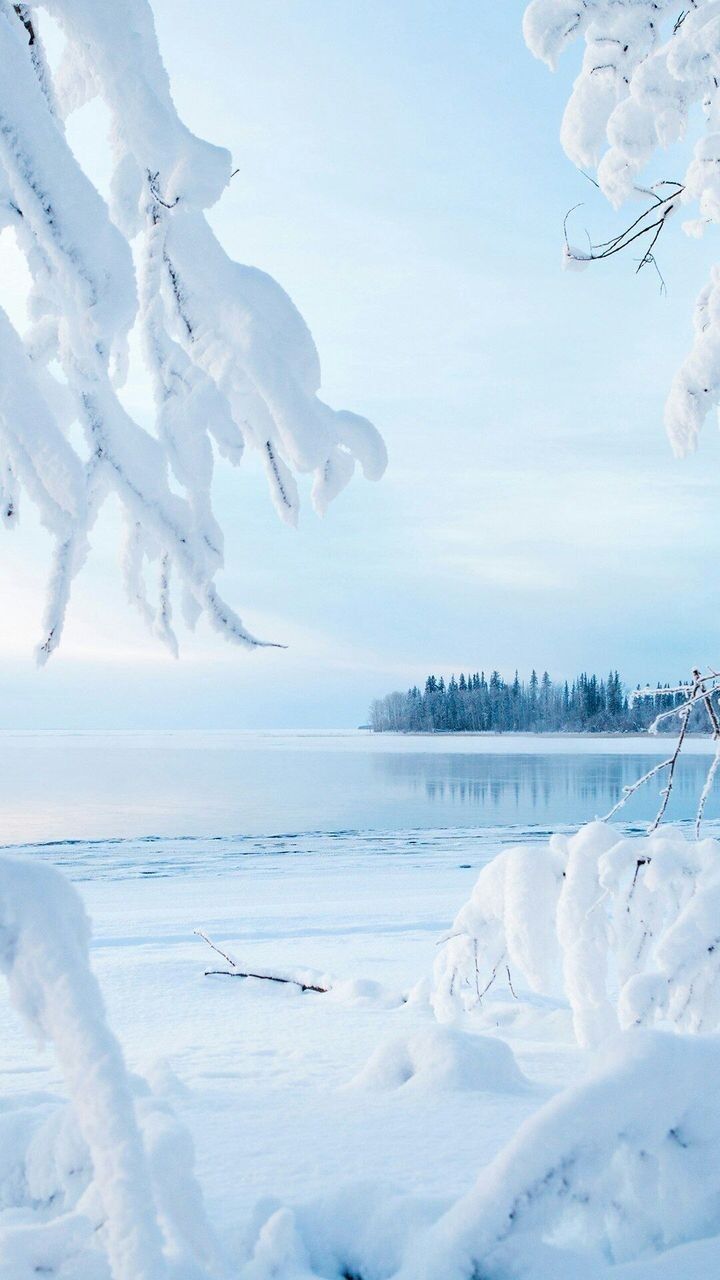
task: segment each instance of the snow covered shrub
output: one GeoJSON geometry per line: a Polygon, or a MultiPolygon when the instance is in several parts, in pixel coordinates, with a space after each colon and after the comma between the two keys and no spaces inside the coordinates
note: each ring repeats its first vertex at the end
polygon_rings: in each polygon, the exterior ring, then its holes
{"type": "Polygon", "coordinates": [[[5,856],[0,859],[0,966],[7,979],[12,1002],[37,1038],[52,1041],[65,1080],[70,1107],[50,1103],[0,1112],[0,1264],[1,1280],[19,1280],[46,1271],[75,1280],[110,1275],[116,1280],[160,1280],[167,1273],[166,1254],[204,1264],[211,1261],[215,1250],[205,1221],[200,1193],[192,1172],[193,1156],[190,1141],[168,1109],[128,1077],[119,1045],[107,1026],[101,994],[89,965],[89,926],[79,897],[63,876],[52,868],[5,856]]]}
{"type": "Polygon", "coordinates": [[[471,897],[458,914],[436,961],[431,1001],[439,1020],[448,1021],[465,1011],[480,1008],[494,985],[508,978],[518,997],[525,991],[568,999],[578,1041],[584,1045],[601,1044],[606,1036],[631,1025],[668,1025],[691,1033],[720,1030],[720,844],[715,839],[689,840],[678,829],[666,828],[645,837],[619,838],[616,829],[594,822],[570,837],[555,835],[545,844],[513,847],[499,855],[482,870],[471,897]]]}
{"type": "Polygon", "coordinates": [[[553,994],[561,989],[560,958],[554,923],[564,868],[564,856],[552,839],[546,849],[535,846],[515,846],[497,856],[483,868],[469,901],[463,906],[455,919],[436,961],[431,1001],[437,1016],[444,1021],[452,1019],[458,1011],[477,1006],[498,979],[502,981],[513,970],[524,977],[531,991],[553,994]]]}
{"type": "MultiPolygon", "coordinates": [[[[615,1274],[614,1265],[630,1259],[653,1258],[676,1245],[720,1233],[720,1114],[710,1082],[720,1073],[720,1040],[634,1030],[625,1034],[613,1059],[595,1075],[558,1095],[522,1125],[513,1139],[482,1172],[474,1189],[412,1243],[396,1280],[521,1280],[536,1275],[588,1280],[615,1274]]],[[[653,1274],[700,1277],[701,1271],[671,1269],[653,1274]]],[[[720,1241],[715,1242],[714,1259],[720,1261],[720,1241]]]]}
{"type": "MultiPolygon", "coordinates": [[[[641,199],[646,211],[637,219],[633,213],[625,230],[615,240],[578,251],[566,243],[565,263],[582,266],[631,246],[641,252],[641,264],[654,263],[653,248],[670,218],[681,209],[693,205],[697,215],[683,225],[688,235],[701,236],[707,226],[720,221],[720,40],[716,0],[694,0],[684,7],[670,0],[534,0],[526,9],[524,24],[526,40],[533,53],[554,68],[560,55],[577,39],[585,39],[585,56],[562,119],[561,141],[570,159],[582,170],[595,170],[600,188],[615,207],[630,199],[641,199]],[[667,181],[668,174],[649,171],[659,152],[686,139],[695,136],[694,149],[682,181],[667,181]]],[[[693,349],[676,377],[666,407],[666,428],[677,454],[693,450],[707,412],[720,401],[720,268],[715,267],[695,306],[693,349]]]]}
{"type": "Polygon", "coordinates": [[[176,115],[147,0],[51,0],[15,4],[0,0],[0,229],[11,229],[31,274],[30,329],[21,336],[0,308],[0,496],[5,524],[17,523],[17,487],[25,488],[55,541],[56,551],[39,659],[44,661],[60,641],[71,584],[86,558],[89,532],[107,495],[116,495],[128,526],[124,571],[129,596],[160,637],[175,650],[170,593],[171,574],[180,580],[185,618],[192,626],[202,612],[223,635],[240,644],[258,644],[215,590],[214,579],[222,564],[223,538],[210,503],[214,450],[236,465],[247,441],[260,452],[276,507],[284,520],[295,524],[299,508],[295,473],[312,473],[314,506],[321,512],[350,479],[357,461],[370,479],[384,472],[385,449],[372,424],[352,413],[332,410],[318,398],[320,368],[312,337],[290,299],[268,275],[230,260],[210,229],[204,211],[218,200],[232,175],[229,152],[194,137],[176,115]],[[66,139],[63,120],[74,110],[98,96],[109,110],[114,167],[109,208],[77,160],[66,139]],[[153,435],[132,419],[119,394],[127,374],[127,334],[137,322],[155,392],[156,418],[153,435]],[[66,40],[65,54],[55,72],[46,60],[37,20],[41,8],[54,18],[66,40]],[[155,601],[147,595],[142,567],[150,560],[158,565],[155,601]]]}

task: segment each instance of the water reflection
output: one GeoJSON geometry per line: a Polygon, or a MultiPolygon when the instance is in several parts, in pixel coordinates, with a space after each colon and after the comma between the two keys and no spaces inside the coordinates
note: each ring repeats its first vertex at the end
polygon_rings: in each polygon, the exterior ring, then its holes
{"type": "MultiPolygon", "coordinates": [[[[477,811],[458,816],[458,821],[483,823],[528,822],[579,822],[605,815],[621,798],[624,788],[631,785],[657,761],[658,756],[634,755],[469,755],[429,753],[420,755],[391,754],[375,757],[374,763],[386,786],[393,786],[430,805],[477,811]]],[[[679,763],[668,813],[669,819],[686,820],[694,816],[710,763],[708,757],[688,756],[679,763]]],[[[621,817],[629,821],[651,820],[658,808],[664,776],[659,774],[628,800],[621,817]]],[[[707,818],[720,816],[720,795],[717,787],[706,808],[707,818]]]]}

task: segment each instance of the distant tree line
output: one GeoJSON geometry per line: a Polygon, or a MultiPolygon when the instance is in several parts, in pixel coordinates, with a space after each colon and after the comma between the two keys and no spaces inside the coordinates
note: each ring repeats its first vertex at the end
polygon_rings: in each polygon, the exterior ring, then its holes
{"type": "MultiPolygon", "coordinates": [[[[425,732],[644,732],[658,714],[683,702],[683,694],[668,692],[669,685],[658,685],[651,695],[636,699],[629,695],[616,670],[604,678],[584,673],[571,682],[554,682],[546,671],[539,677],[534,669],[529,681],[520,681],[517,671],[509,683],[495,670],[487,680],[484,672],[454,675],[446,683],[443,677],[427,676],[423,690],[415,685],[406,692],[393,692],[372,703],[369,722],[374,731],[425,732]]],[[[677,718],[670,717],[659,726],[662,732],[677,729],[677,718]]],[[[693,713],[699,728],[704,728],[701,710],[696,708],[693,713]]]]}

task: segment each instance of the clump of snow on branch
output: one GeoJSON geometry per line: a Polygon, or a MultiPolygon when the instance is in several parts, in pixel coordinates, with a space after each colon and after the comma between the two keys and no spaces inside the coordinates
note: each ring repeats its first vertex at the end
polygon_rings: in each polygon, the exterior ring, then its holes
{"type": "Polygon", "coordinates": [[[5,856],[0,861],[0,968],[7,979],[12,1002],[37,1039],[52,1042],[66,1084],[69,1102],[4,1109],[0,1114],[0,1273],[17,1279],[46,1272],[71,1277],[111,1275],[114,1280],[163,1280],[170,1262],[183,1262],[197,1279],[216,1263],[216,1247],[205,1219],[200,1190],[194,1178],[192,1143],[165,1103],[154,1098],[147,1086],[128,1077],[119,1045],[107,1026],[101,994],[88,963],[89,926],[79,897],[62,875],[52,868],[5,856]]]}
{"type": "Polygon", "coordinates": [[[155,632],[174,650],[170,581],[178,579],[185,619],[192,625],[202,613],[226,637],[245,646],[259,644],[217,592],[214,580],[223,558],[223,537],[210,502],[214,452],[237,465],[247,442],[259,451],[279,515],[293,525],[298,513],[297,473],[313,475],[313,503],[321,513],[350,479],[357,462],[367,477],[377,480],[385,468],[385,447],[371,423],[349,412],[333,410],[318,398],[321,371],[311,335],[289,298],[270,276],[229,259],[210,228],[204,211],[218,200],[232,175],[229,153],[194,136],[176,115],[147,0],[42,0],[42,4],[0,2],[0,229],[12,230],[30,271],[29,330],[20,335],[0,308],[0,499],[4,524],[16,523],[19,488],[27,492],[56,543],[40,656],[45,661],[59,643],[72,582],[87,557],[89,532],[107,495],[119,497],[128,530],[124,569],[128,594],[155,632]],[[110,112],[114,165],[109,208],[67,144],[64,121],[69,113],[98,96],[110,112]],[[127,335],[137,323],[155,395],[156,421],[152,435],[132,419],[119,396],[127,371],[127,335]],[[40,9],[51,15],[66,39],[65,55],[54,73],[46,61],[41,38],[40,9]],[[155,564],[156,588],[148,592],[144,569],[155,564]]]}
{"type": "Polygon", "coordinates": [[[692,840],[675,828],[665,828],[646,837],[620,838],[611,826],[594,822],[570,837],[555,834],[546,843],[509,848],[482,869],[472,895],[455,920],[435,962],[432,1005],[441,1022],[473,1010],[482,1012],[493,995],[511,982],[513,995],[523,1000],[528,993],[569,1002],[577,1040],[584,1046],[598,1045],[624,1027],[661,1025],[692,1033],[720,1031],[720,843],[714,839],[692,840]]]}
{"type": "MultiPolygon", "coordinates": [[[[531,51],[554,68],[561,54],[577,39],[585,41],[584,59],[562,119],[561,139],[568,157],[582,170],[595,170],[599,187],[615,207],[640,195],[647,210],[618,237],[590,255],[604,258],[637,242],[642,248],[641,265],[654,260],[651,252],[668,219],[682,206],[694,207],[695,215],[684,224],[689,234],[700,235],[707,225],[720,222],[720,32],[716,0],[696,0],[684,7],[662,0],[533,0],[524,14],[524,32],[531,51]],[[694,147],[682,182],[668,182],[666,174],[651,171],[660,151],[694,137],[694,147]]],[[[666,425],[673,447],[681,456],[694,448],[706,414],[720,402],[720,275],[717,266],[697,301],[694,318],[695,340],[691,351],[674,380],[666,408],[666,425]]],[[[589,255],[582,253],[580,265],[586,265],[589,255]]]]}

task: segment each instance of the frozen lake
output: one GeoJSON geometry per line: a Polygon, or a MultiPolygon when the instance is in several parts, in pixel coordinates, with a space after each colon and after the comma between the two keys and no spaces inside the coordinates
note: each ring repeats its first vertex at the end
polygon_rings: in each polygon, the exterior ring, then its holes
{"type": "MultiPolygon", "coordinates": [[[[361,838],[365,852],[390,852],[402,849],[408,832],[415,832],[413,848],[428,854],[455,841],[462,859],[463,840],[519,828],[545,829],[577,825],[607,813],[627,786],[669,750],[669,739],[513,736],[409,736],[356,733],[174,733],[28,733],[0,733],[0,841],[3,845],[62,843],[55,855],[59,861],[123,863],[171,870],[256,854],[351,853],[361,838]]],[[[690,820],[708,768],[710,743],[697,738],[682,759],[669,817],[690,820]]],[[[649,819],[657,807],[660,782],[652,782],[624,809],[623,821],[633,824],[649,819]]],[[[720,803],[712,796],[706,812],[711,819],[720,816],[720,803]]]]}

